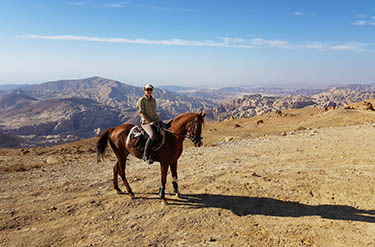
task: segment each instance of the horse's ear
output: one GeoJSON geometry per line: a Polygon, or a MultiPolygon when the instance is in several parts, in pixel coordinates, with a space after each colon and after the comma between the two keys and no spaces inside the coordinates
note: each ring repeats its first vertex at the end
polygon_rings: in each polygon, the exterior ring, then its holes
{"type": "Polygon", "coordinates": [[[201,111],[200,115],[203,119],[206,115],[206,112],[202,113],[201,111]]]}

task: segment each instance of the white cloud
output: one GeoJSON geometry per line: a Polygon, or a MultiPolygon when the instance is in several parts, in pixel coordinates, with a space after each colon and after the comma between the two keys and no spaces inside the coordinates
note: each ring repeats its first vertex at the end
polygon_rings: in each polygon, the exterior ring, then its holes
{"type": "Polygon", "coordinates": [[[305,14],[299,11],[295,11],[294,14],[294,15],[299,16],[301,16],[305,14]]]}
{"type": "Polygon", "coordinates": [[[50,36],[29,34],[31,35],[24,35],[23,38],[34,39],[59,40],[83,41],[114,43],[142,44],[145,45],[160,45],[183,46],[191,46],[220,47],[243,48],[253,48],[253,46],[246,44],[243,40],[227,38],[222,38],[222,42],[208,40],[202,41],[195,41],[179,39],[159,40],[136,39],[120,38],[105,38],[84,36],[64,35],[50,36]]]}
{"type": "Polygon", "coordinates": [[[70,41],[86,41],[93,42],[116,43],[132,44],[151,45],[165,45],[174,46],[197,47],[211,47],[234,48],[248,49],[260,47],[266,47],[302,49],[301,48],[307,49],[339,51],[366,51],[370,44],[355,42],[348,42],[340,44],[335,44],[318,41],[308,41],[303,44],[292,44],[286,41],[278,40],[269,40],[258,38],[248,40],[240,38],[223,37],[219,41],[207,40],[198,41],[179,39],[156,40],[152,40],[140,38],[133,39],[123,38],[107,38],[83,36],[67,35],[59,35],[53,36],[29,34],[21,36],[24,38],[29,39],[55,40],[70,41]]]}
{"type": "Polygon", "coordinates": [[[362,19],[358,20],[357,20],[352,23],[352,25],[362,26],[369,25],[375,25],[375,16],[370,16],[366,18],[366,15],[362,14],[357,15],[357,17],[362,19]]]}
{"type": "Polygon", "coordinates": [[[259,38],[255,39],[253,39],[252,42],[255,45],[259,46],[264,45],[273,47],[290,48],[292,47],[292,45],[285,41],[277,40],[267,40],[259,38]]]}
{"type": "Polygon", "coordinates": [[[128,2],[121,1],[123,2],[118,2],[110,3],[102,5],[103,6],[109,8],[123,8],[127,6],[132,5],[128,2]]]}
{"type": "Polygon", "coordinates": [[[351,51],[364,51],[364,48],[365,44],[362,44],[353,42],[349,42],[349,43],[340,44],[331,46],[330,49],[334,50],[351,51]]]}
{"type": "Polygon", "coordinates": [[[368,45],[370,44],[355,42],[350,42],[339,44],[333,44],[317,41],[309,41],[311,42],[307,42],[301,47],[311,49],[322,50],[351,51],[361,52],[366,51],[366,47],[370,46],[368,45]]]}
{"type": "Polygon", "coordinates": [[[320,50],[327,49],[328,46],[324,43],[322,42],[312,41],[308,41],[310,42],[306,42],[303,46],[302,44],[302,47],[312,49],[318,49],[320,50]]]}
{"type": "Polygon", "coordinates": [[[356,25],[360,25],[361,26],[366,25],[369,23],[367,21],[363,20],[358,20],[354,22],[351,24],[356,25]]]}
{"type": "Polygon", "coordinates": [[[125,6],[121,4],[108,4],[104,6],[107,6],[105,7],[114,8],[121,8],[125,6]]]}

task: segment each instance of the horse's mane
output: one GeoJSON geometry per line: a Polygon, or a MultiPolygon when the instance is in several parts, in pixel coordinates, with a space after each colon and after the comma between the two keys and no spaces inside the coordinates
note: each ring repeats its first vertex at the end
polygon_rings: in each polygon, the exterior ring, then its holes
{"type": "MultiPolygon", "coordinates": [[[[172,122],[177,122],[182,118],[187,117],[185,118],[196,116],[197,116],[201,113],[187,112],[182,114],[181,114],[172,119],[171,123],[172,125],[172,122]]],[[[204,119],[205,118],[202,118],[202,122],[203,126],[205,122],[204,119]]]]}
{"type": "Polygon", "coordinates": [[[186,113],[184,113],[177,116],[173,119],[173,121],[177,121],[184,117],[196,115],[199,113],[188,112],[186,113]]]}

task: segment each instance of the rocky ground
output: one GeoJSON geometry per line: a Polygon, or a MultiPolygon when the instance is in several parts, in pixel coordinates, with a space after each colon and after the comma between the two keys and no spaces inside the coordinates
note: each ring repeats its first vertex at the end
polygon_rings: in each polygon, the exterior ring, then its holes
{"type": "Polygon", "coordinates": [[[283,115],[266,115],[245,120],[231,120],[218,123],[207,123],[204,133],[206,146],[196,149],[187,144],[179,163],[179,186],[182,194],[180,198],[172,194],[171,176],[168,176],[167,197],[168,205],[164,205],[158,198],[157,194],[160,183],[159,164],[148,165],[134,158],[128,159],[127,176],[137,198],[132,201],[128,195],[119,195],[112,189],[112,167],[115,162],[114,154],[109,151],[104,162],[96,163],[95,139],[47,148],[9,149],[0,149],[0,246],[375,246],[375,228],[374,165],[375,115],[373,111],[343,110],[327,111],[308,109],[288,112],[283,115]]]}

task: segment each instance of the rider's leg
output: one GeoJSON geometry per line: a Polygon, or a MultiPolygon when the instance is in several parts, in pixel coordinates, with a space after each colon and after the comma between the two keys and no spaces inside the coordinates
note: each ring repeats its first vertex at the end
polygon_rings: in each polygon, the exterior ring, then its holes
{"type": "Polygon", "coordinates": [[[150,164],[151,163],[153,162],[150,158],[151,151],[152,147],[152,143],[155,138],[155,136],[151,125],[147,124],[142,124],[142,128],[145,130],[149,137],[146,142],[144,150],[143,159],[143,160],[148,160],[150,164]]]}

